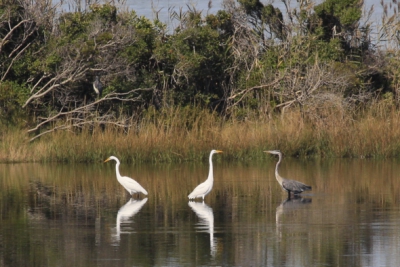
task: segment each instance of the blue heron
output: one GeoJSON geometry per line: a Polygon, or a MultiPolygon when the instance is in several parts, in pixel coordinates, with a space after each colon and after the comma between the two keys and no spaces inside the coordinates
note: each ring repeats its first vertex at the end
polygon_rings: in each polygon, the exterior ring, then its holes
{"type": "Polygon", "coordinates": [[[278,150],[270,150],[268,151],[264,151],[264,152],[276,155],[280,156],[279,157],[279,159],[276,165],[275,171],[275,175],[276,179],[283,189],[288,192],[289,199],[292,192],[294,195],[302,193],[303,191],[307,191],[312,189],[312,187],[305,184],[297,181],[284,178],[279,175],[278,170],[279,164],[281,163],[282,159],[282,153],[278,150]]]}

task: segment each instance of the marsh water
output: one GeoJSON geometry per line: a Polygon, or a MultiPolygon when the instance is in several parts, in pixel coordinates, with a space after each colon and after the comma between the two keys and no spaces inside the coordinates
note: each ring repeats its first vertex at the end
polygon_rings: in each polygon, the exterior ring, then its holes
{"type": "Polygon", "coordinates": [[[194,187],[206,178],[208,171],[208,162],[172,164],[121,164],[121,174],[133,177],[148,190],[149,195],[130,198],[116,180],[114,162],[86,164],[0,164],[0,266],[356,266],[396,266],[400,260],[400,178],[400,162],[396,160],[303,160],[284,158],[280,171],[283,176],[299,180],[313,186],[313,190],[297,198],[287,199],[274,177],[275,158],[270,157],[254,162],[225,163],[222,154],[214,157],[214,188],[204,201],[189,202],[187,196],[194,187]]]}

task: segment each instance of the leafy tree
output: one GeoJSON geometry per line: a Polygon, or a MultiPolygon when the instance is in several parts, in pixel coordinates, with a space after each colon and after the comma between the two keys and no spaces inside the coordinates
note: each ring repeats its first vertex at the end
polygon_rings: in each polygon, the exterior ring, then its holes
{"type": "Polygon", "coordinates": [[[327,0],[314,7],[315,13],[315,17],[312,18],[310,27],[313,33],[316,33],[321,40],[328,42],[337,36],[342,36],[342,44],[344,49],[348,50],[354,47],[364,49],[368,49],[369,43],[367,38],[365,38],[368,34],[368,28],[360,29],[358,28],[362,13],[363,2],[358,0],[327,0]]]}
{"type": "Polygon", "coordinates": [[[181,26],[177,28],[176,32],[167,38],[164,43],[160,43],[155,52],[155,58],[159,69],[167,79],[174,91],[165,96],[173,101],[172,103],[178,105],[186,105],[192,103],[203,106],[213,103],[222,98],[223,94],[221,90],[221,85],[226,79],[225,70],[229,64],[229,60],[226,56],[228,33],[232,30],[229,25],[229,15],[221,11],[215,15],[211,15],[202,20],[199,12],[195,10],[190,10],[184,14],[181,26]]]}

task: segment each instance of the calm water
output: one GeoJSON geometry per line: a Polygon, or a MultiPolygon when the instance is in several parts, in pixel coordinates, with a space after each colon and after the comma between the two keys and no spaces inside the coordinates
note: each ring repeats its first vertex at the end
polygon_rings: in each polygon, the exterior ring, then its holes
{"type": "MultiPolygon", "coordinates": [[[[158,17],[162,22],[174,25],[170,18],[170,10],[174,10],[178,12],[181,8],[182,11],[187,11],[189,7],[201,11],[204,16],[208,14],[214,14],[218,11],[223,9],[223,0],[213,0],[209,1],[203,0],[155,0],[151,1],[147,0],[126,0],[126,4],[129,9],[135,10],[138,15],[147,17],[150,19],[156,18],[156,13],[158,13],[158,17]]],[[[381,18],[383,10],[379,0],[364,0],[364,5],[367,14],[372,5],[375,8],[372,16],[375,19],[381,18]]],[[[282,0],[260,0],[265,5],[271,3],[275,7],[280,8],[284,14],[286,9],[282,0]]],[[[288,1],[290,10],[298,7],[298,1],[292,0],[288,1]]],[[[390,4],[392,0],[382,0],[383,3],[390,4]]],[[[324,2],[322,0],[313,1],[318,4],[324,2]]]]}
{"type": "MultiPolygon", "coordinates": [[[[117,6],[119,2],[123,2],[128,9],[133,10],[140,16],[144,16],[152,20],[158,16],[159,20],[171,26],[176,26],[177,21],[172,21],[170,17],[170,11],[174,11],[178,12],[181,10],[184,12],[190,8],[194,8],[198,11],[201,11],[204,16],[208,14],[214,14],[218,11],[223,9],[223,0],[213,0],[209,1],[203,0],[127,0],[125,1],[115,1],[117,6]]],[[[372,6],[374,6],[373,19],[379,19],[383,11],[379,0],[364,0],[364,5],[367,13],[372,6]]],[[[65,11],[75,11],[77,0],[64,0],[61,9],[65,11]]],[[[262,0],[261,2],[266,5],[270,3],[274,6],[281,9],[283,13],[286,9],[285,6],[281,0],[262,0]]],[[[288,1],[290,10],[297,7],[297,1],[293,0],[288,1]]],[[[84,9],[86,3],[90,4],[97,1],[87,0],[81,0],[82,6],[84,9]]],[[[382,0],[383,3],[390,4],[392,0],[382,0]]],[[[313,1],[318,4],[324,1],[322,0],[313,1]]],[[[54,3],[59,3],[59,0],[55,0],[54,3]]],[[[100,3],[107,2],[99,0],[100,3]]]]}
{"type": "Polygon", "coordinates": [[[313,186],[313,191],[297,199],[286,200],[286,194],[282,192],[274,177],[274,161],[272,157],[256,163],[240,163],[228,164],[223,161],[223,155],[214,156],[214,190],[206,197],[205,202],[189,202],[187,196],[195,186],[206,178],[208,171],[208,163],[169,165],[121,165],[121,173],[134,177],[149,191],[149,196],[130,199],[115,178],[114,163],[83,165],[56,165],[30,164],[0,165],[0,266],[352,266],[396,266],[400,260],[400,227],[399,190],[400,161],[350,160],[323,161],[284,159],[281,168],[281,175],[302,181],[313,186]]]}

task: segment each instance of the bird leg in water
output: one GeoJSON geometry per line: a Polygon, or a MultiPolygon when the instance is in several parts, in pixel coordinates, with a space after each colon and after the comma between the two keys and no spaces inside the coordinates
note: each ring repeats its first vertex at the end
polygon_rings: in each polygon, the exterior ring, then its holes
{"type": "Polygon", "coordinates": [[[134,193],[132,194],[128,193],[129,197],[129,198],[138,199],[140,198],[140,193],[134,193]]]}

